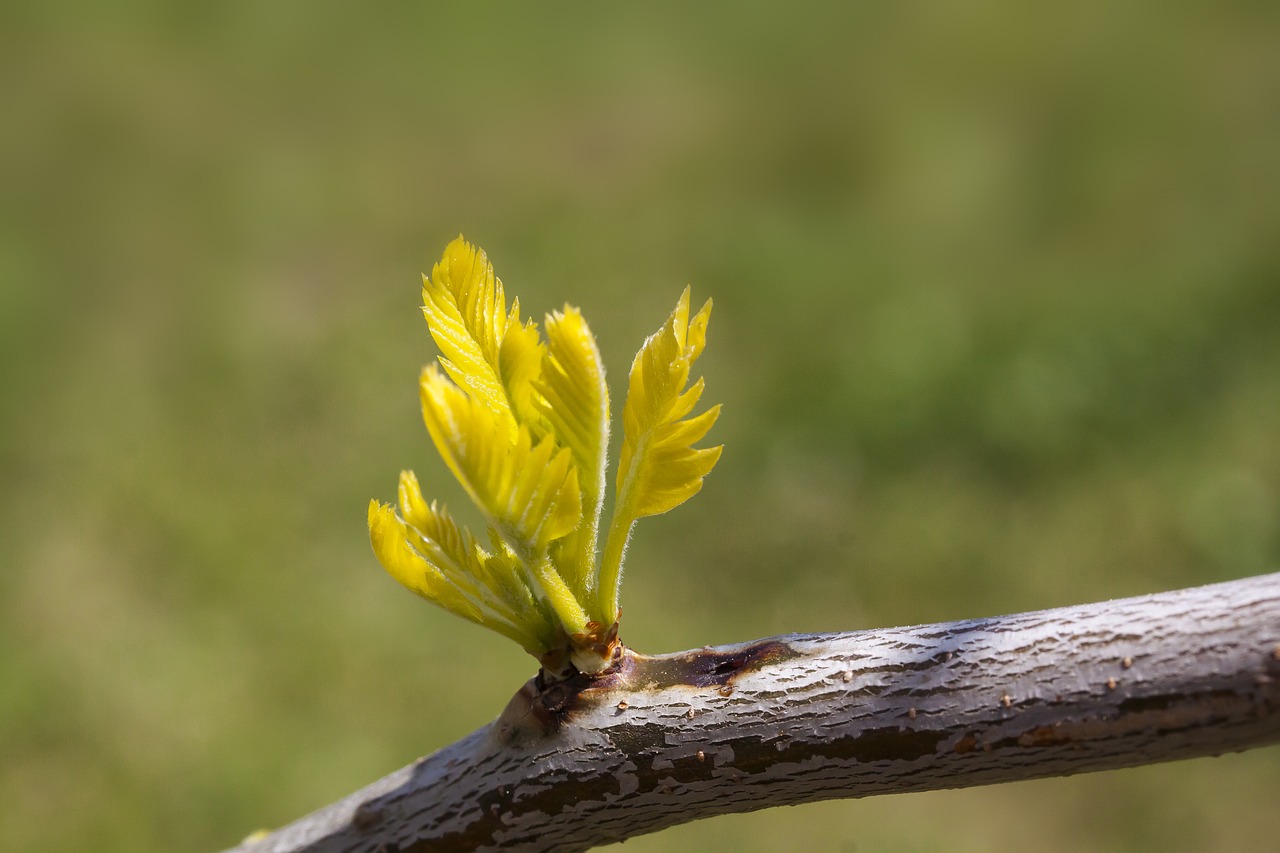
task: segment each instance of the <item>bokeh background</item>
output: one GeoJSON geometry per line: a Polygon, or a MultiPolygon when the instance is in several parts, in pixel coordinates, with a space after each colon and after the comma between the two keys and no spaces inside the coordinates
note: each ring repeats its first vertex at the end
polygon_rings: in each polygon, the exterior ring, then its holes
{"type": "MultiPolygon", "coordinates": [[[[370,497],[390,498],[401,467],[416,468],[429,493],[463,504],[432,452],[417,410],[416,374],[435,354],[419,312],[419,275],[459,231],[488,249],[507,285],[535,317],[569,300],[587,313],[616,384],[686,282],[717,303],[703,366],[726,454],[696,501],[638,528],[624,591],[624,639],[648,653],[790,632],[887,626],[1042,608],[1242,577],[1280,568],[1280,6],[1269,3],[977,3],[633,4],[5,3],[0,14],[0,850],[210,851],[298,817],[490,721],[534,668],[512,644],[430,608],[385,577],[368,549],[364,510],[370,497]]],[[[1274,750],[1123,772],[965,791],[820,804],[705,821],[627,843],[627,850],[1269,850],[1280,835],[1280,752],[1274,750]]]]}

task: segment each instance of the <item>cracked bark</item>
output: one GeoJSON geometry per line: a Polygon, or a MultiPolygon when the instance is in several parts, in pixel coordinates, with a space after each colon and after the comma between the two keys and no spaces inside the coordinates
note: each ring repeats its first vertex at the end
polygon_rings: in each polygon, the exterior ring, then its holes
{"type": "Polygon", "coordinates": [[[1280,741],[1280,573],[1186,590],[988,619],[835,634],[797,635],[657,657],[625,651],[616,670],[591,680],[583,676],[542,689],[537,678],[524,686],[497,721],[350,796],[236,851],[243,853],[472,850],[480,849],[577,851],[714,815],[827,799],[961,787],[1103,770],[1242,750],[1280,741]]]}

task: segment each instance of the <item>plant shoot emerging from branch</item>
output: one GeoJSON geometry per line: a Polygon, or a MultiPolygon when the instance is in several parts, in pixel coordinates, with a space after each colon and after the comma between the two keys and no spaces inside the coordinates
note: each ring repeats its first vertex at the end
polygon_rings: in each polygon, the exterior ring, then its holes
{"type": "Polygon", "coordinates": [[[435,448],[484,517],[487,530],[483,541],[455,522],[443,506],[426,500],[412,471],[401,472],[397,505],[370,502],[368,521],[373,548],[381,564],[399,583],[448,610],[509,637],[543,661],[566,656],[580,671],[595,672],[607,665],[619,615],[618,595],[627,540],[637,519],[666,512],[697,493],[723,448],[694,448],[717,420],[719,405],[692,416],[703,389],[702,378],[689,383],[692,366],[704,348],[711,300],[690,318],[690,290],[686,288],[664,325],[644,342],[631,367],[611,520],[605,529],[603,552],[598,554],[606,489],[610,412],[609,394],[596,341],[578,309],[570,306],[545,316],[545,343],[536,322],[521,320],[518,298],[508,308],[503,288],[484,252],[459,237],[448,246],[429,277],[423,276],[423,312],[441,358],[421,372],[420,391],[424,421],[435,448]]]}

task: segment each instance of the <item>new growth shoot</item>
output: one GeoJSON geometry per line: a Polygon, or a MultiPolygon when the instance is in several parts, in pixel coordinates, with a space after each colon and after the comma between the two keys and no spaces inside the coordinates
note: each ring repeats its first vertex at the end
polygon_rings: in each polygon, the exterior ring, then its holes
{"type": "Polygon", "coordinates": [[[599,552],[607,479],[610,398],[596,341],[578,309],[569,306],[545,316],[545,342],[535,320],[522,321],[517,298],[508,309],[502,285],[484,253],[460,237],[450,243],[429,277],[423,276],[423,312],[441,357],[423,370],[419,384],[423,417],[434,446],[486,520],[483,540],[455,522],[442,504],[426,500],[412,471],[401,472],[396,506],[370,502],[368,521],[373,548],[381,564],[401,584],[447,610],[507,636],[543,662],[567,657],[579,671],[596,672],[608,665],[619,614],[619,590],[627,541],[637,519],[667,512],[698,492],[723,448],[694,448],[718,418],[719,405],[692,416],[704,387],[700,377],[690,385],[690,369],[704,348],[711,300],[690,318],[690,290],[686,288],[664,325],[644,342],[631,365],[612,513],[599,552]]]}

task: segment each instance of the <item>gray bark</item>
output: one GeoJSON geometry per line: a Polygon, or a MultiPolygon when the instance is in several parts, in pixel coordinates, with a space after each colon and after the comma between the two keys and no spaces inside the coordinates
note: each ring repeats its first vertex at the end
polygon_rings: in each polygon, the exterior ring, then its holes
{"type": "Polygon", "coordinates": [[[543,687],[538,678],[523,687],[496,722],[346,798],[238,850],[247,853],[466,850],[582,850],[708,816],[825,799],[960,787],[1103,770],[1241,750],[1280,741],[1280,573],[1187,590],[996,618],[852,633],[801,635],[651,658],[626,651],[614,672],[543,687]]]}

